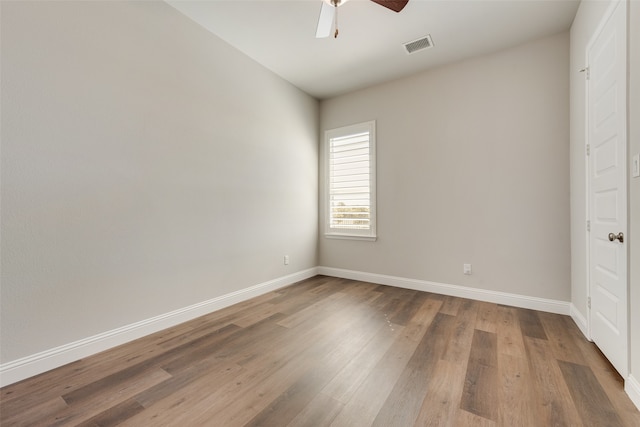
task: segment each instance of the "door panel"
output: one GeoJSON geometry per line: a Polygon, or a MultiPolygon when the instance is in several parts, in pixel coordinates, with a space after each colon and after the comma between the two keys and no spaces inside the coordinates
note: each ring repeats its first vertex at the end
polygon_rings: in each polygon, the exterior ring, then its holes
{"type": "Polygon", "coordinates": [[[619,165],[617,164],[618,154],[618,142],[617,138],[611,138],[608,140],[603,142],[594,149],[595,167],[594,174],[595,172],[596,177],[601,177],[610,172],[615,172],[615,168],[619,165]]]}
{"type": "Polygon", "coordinates": [[[614,225],[618,223],[619,214],[617,210],[618,206],[618,191],[613,189],[611,190],[604,190],[599,193],[594,194],[595,219],[600,223],[604,224],[608,222],[614,225]]]}

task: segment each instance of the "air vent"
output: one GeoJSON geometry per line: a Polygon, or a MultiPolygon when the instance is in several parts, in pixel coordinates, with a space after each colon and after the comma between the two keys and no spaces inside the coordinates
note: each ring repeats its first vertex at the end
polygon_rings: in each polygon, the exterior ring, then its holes
{"type": "Polygon", "coordinates": [[[408,42],[403,45],[409,55],[410,54],[414,53],[414,52],[433,47],[433,43],[432,39],[430,35],[427,35],[423,37],[414,41],[408,42]]]}

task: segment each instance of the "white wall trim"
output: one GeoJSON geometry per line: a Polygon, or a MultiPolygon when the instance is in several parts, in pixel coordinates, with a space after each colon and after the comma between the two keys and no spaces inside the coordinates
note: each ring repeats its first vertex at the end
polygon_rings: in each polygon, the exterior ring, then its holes
{"type": "Polygon", "coordinates": [[[565,315],[570,315],[570,303],[568,302],[521,295],[455,285],[378,274],[320,266],[318,270],[318,274],[373,283],[447,295],[495,303],[565,315]]]}
{"type": "Polygon", "coordinates": [[[587,340],[591,341],[588,331],[588,324],[587,320],[583,315],[572,302],[570,305],[570,312],[569,314],[584,336],[587,340]]]}
{"type": "Polygon", "coordinates": [[[0,388],[8,385],[86,357],[159,331],[185,322],[235,304],[284,287],[317,275],[317,267],[309,269],[278,278],[186,307],[83,339],[22,358],[0,365],[0,388]]]}
{"type": "Polygon", "coordinates": [[[629,375],[625,383],[624,387],[625,391],[632,401],[636,407],[640,410],[640,382],[636,379],[635,379],[633,375],[629,375]]]}

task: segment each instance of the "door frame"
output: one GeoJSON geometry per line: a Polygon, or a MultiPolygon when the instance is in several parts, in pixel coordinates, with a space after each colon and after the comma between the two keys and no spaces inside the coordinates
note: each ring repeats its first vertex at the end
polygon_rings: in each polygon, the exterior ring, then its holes
{"type": "MultiPolygon", "coordinates": [[[[587,299],[586,338],[593,343],[591,315],[591,241],[589,225],[592,216],[591,207],[591,160],[587,150],[590,144],[589,125],[589,104],[590,96],[588,75],[590,62],[589,52],[618,7],[622,8],[626,25],[625,37],[628,43],[628,0],[613,0],[603,15],[585,47],[585,55],[586,67],[580,71],[585,71],[585,142],[584,146],[585,154],[585,190],[586,195],[585,199],[586,225],[585,229],[586,241],[586,293],[587,299]]],[[[623,230],[624,236],[629,236],[629,181],[627,164],[629,153],[629,144],[628,127],[629,123],[628,110],[628,85],[629,81],[628,60],[628,45],[624,55],[627,92],[625,107],[625,137],[623,153],[624,180],[625,190],[622,195],[625,199],[627,222],[623,230]]],[[[627,259],[626,266],[626,285],[627,305],[625,322],[627,327],[626,342],[627,340],[626,375],[629,375],[630,355],[630,334],[629,291],[630,287],[629,276],[630,267],[629,260],[629,253],[628,248],[626,254],[627,259]]]]}

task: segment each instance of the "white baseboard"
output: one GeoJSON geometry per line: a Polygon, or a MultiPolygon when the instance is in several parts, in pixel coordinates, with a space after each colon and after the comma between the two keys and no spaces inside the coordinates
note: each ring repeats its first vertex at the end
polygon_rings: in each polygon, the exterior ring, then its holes
{"type": "Polygon", "coordinates": [[[317,269],[315,267],[272,280],[161,315],[83,339],[0,365],[0,388],[86,357],[159,331],[185,322],[235,304],[278,289],[317,275],[317,269]]]}
{"type": "MultiPolygon", "coordinates": [[[[569,302],[560,301],[500,292],[414,279],[326,267],[314,267],[180,309],[38,353],[0,365],[0,386],[5,386],[128,342],[266,293],[314,276],[319,274],[392,286],[459,297],[567,315],[571,315],[584,333],[583,327],[586,323],[580,313],[571,307],[569,302]]],[[[630,385],[637,394],[638,387],[636,382],[630,385]]]]}
{"type": "Polygon", "coordinates": [[[591,341],[588,331],[588,325],[587,320],[579,310],[571,303],[570,306],[570,314],[569,314],[582,333],[587,340],[591,341]]]}
{"type": "Polygon", "coordinates": [[[629,375],[625,383],[625,391],[632,401],[636,407],[640,410],[640,383],[633,375],[629,375]]]}
{"type": "Polygon", "coordinates": [[[570,311],[570,303],[568,302],[494,291],[413,279],[348,270],[321,266],[317,270],[319,274],[355,280],[422,291],[477,300],[560,314],[569,315],[570,311]]]}

